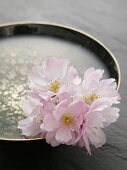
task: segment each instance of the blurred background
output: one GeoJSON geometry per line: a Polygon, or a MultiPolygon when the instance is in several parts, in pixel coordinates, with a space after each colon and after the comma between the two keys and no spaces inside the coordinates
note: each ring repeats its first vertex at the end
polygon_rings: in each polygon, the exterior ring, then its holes
{"type": "MultiPolygon", "coordinates": [[[[33,157],[39,152],[40,158],[38,159],[34,159],[30,158],[28,152],[24,151],[24,155],[23,158],[20,154],[20,161],[15,164],[16,155],[14,155],[12,150],[8,151],[11,146],[11,145],[7,143],[0,142],[0,170],[15,169],[15,167],[19,169],[26,167],[28,168],[33,166],[33,169],[55,169],[53,170],[61,169],[72,170],[70,169],[83,170],[89,169],[96,170],[127,170],[127,70],[126,72],[127,66],[127,0],[61,0],[0,0],[0,24],[21,21],[36,21],[56,23],[60,24],[64,24],[81,30],[89,33],[94,36],[100,40],[112,51],[119,63],[121,70],[121,79],[120,92],[122,99],[120,107],[120,117],[117,122],[108,129],[107,133],[108,143],[101,150],[93,149],[93,153],[91,157],[87,156],[81,149],[77,148],[62,146],[55,148],[51,151],[50,146],[47,151],[44,146],[46,145],[44,143],[43,147],[44,151],[42,154],[42,160],[41,155],[37,146],[38,152],[34,147],[33,152],[33,157]],[[11,156],[15,159],[10,159],[10,168],[6,163],[7,159],[9,160],[11,156]],[[5,151],[1,149],[5,146],[7,146],[8,150],[5,151]],[[48,164],[48,160],[50,160],[50,164],[48,164]],[[46,155],[44,158],[44,153],[46,155]],[[8,155],[7,157],[4,155],[8,155]]],[[[23,154],[23,150],[19,150],[22,154],[23,154]]],[[[19,152],[16,150],[15,154],[19,152]]],[[[29,151],[29,147],[27,151],[29,151]]]]}

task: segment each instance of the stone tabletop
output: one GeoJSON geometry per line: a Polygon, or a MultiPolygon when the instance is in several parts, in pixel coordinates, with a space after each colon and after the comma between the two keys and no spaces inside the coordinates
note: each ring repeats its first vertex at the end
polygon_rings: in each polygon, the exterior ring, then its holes
{"type": "Polygon", "coordinates": [[[0,0],[0,23],[14,22],[19,21],[35,21],[50,22],[68,25],[79,29],[89,33],[93,35],[103,42],[114,54],[120,65],[121,71],[121,81],[120,92],[122,99],[120,107],[120,116],[117,122],[111,126],[106,130],[107,138],[107,142],[103,148],[97,149],[92,148],[92,156],[88,156],[82,149],[76,147],[60,146],[56,148],[51,149],[51,147],[46,148],[45,143],[43,145],[39,142],[34,145],[34,143],[29,143],[29,145],[4,142],[0,142],[0,170],[6,170],[25,169],[48,170],[46,169],[55,170],[123,170],[127,170],[127,101],[127,32],[127,0],[97,0],[99,1],[91,0],[45,0],[20,0],[22,1],[14,0],[0,0]],[[25,148],[17,150],[12,150],[17,145],[25,148]],[[31,152],[31,145],[33,149],[31,152]]]}

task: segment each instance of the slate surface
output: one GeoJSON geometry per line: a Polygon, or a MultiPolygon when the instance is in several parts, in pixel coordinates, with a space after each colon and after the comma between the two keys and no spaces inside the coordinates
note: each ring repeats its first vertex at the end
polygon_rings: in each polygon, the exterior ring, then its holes
{"type": "Polygon", "coordinates": [[[80,29],[89,33],[95,36],[109,47],[116,57],[120,65],[121,69],[122,80],[121,81],[120,92],[122,99],[120,107],[121,110],[120,115],[121,115],[118,121],[107,129],[107,144],[103,148],[99,149],[93,149],[91,157],[86,155],[86,154],[82,149],[74,147],[62,146],[56,148],[52,148],[43,142],[43,146],[41,142],[31,143],[16,143],[0,142],[0,170],[30,169],[43,170],[49,169],[60,170],[120,170],[127,170],[127,115],[126,111],[127,103],[127,74],[126,70],[127,66],[127,8],[127,0],[97,0],[99,1],[91,0],[67,0],[69,1],[61,0],[24,0],[20,1],[16,0],[0,0],[0,23],[19,21],[45,21],[59,23],[64,24],[80,29]]]}

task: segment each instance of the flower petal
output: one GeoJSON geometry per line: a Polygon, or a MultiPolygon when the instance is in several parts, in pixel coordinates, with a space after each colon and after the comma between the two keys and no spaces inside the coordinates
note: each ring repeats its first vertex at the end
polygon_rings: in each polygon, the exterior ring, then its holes
{"type": "Polygon", "coordinates": [[[67,71],[69,64],[69,60],[60,58],[52,57],[50,58],[49,58],[43,61],[43,66],[42,66],[43,68],[48,81],[52,81],[56,79],[63,79],[67,71]]]}
{"type": "Polygon", "coordinates": [[[112,107],[105,109],[104,108],[102,115],[103,113],[103,117],[105,118],[104,126],[106,127],[110,125],[112,123],[113,123],[118,119],[119,115],[119,109],[115,107],[110,108],[112,107]]]}
{"type": "Polygon", "coordinates": [[[55,112],[54,110],[53,114],[56,119],[56,120],[60,120],[60,119],[66,111],[67,109],[67,108],[69,101],[67,100],[63,100],[63,101],[59,103],[56,107],[55,112]]]}
{"type": "Polygon", "coordinates": [[[102,98],[95,100],[92,104],[89,109],[89,112],[92,111],[90,112],[95,111],[101,111],[106,108],[110,106],[111,103],[109,103],[111,102],[102,98]]]}
{"type": "Polygon", "coordinates": [[[59,145],[61,144],[55,139],[55,136],[56,132],[54,131],[55,132],[50,132],[46,133],[46,142],[50,144],[52,144],[50,145],[54,147],[59,145]]]}
{"type": "Polygon", "coordinates": [[[97,148],[103,146],[101,145],[105,144],[106,140],[106,137],[103,131],[99,128],[93,128],[91,129],[87,129],[87,135],[91,143],[92,144],[97,148]]]}
{"type": "Polygon", "coordinates": [[[84,141],[82,136],[78,142],[78,146],[83,147],[85,146],[85,142],[84,141]]]}
{"type": "Polygon", "coordinates": [[[71,131],[70,128],[64,127],[62,127],[58,129],[56,133],[56,137],[55,135],[57,141],[59,141],[65,143],[72,139],[71,131]]]}
{"type": "Polygon", "coordinates": [[[103,124],[105,120],[105,118],[104,118],[102,113],[104,112],[90,112],[87,116],[87,127],[99,127],[103,128],[103,124]]]}
{"type": "Polygon", "coordinates": [[[27,113],[25,114],[30,115],[35,108],[36,106],[36,104],[30,100],[24,100],[22,103],[21,108],[23,109],[24,113],[27,113]]]}
{"type": "Polygon", "coordinates": [[[69,83],[68,84],[74,83],[72,84],[79,85],[81,83],[81,79],[78,74],[78,72],[72,65],[68,70],[67,76],[67,80],[65,80],[69,83]]]}
{"type": "Polygon", "coordinates": [[[90,68],[86,70],[84,74],[84,79],[82,83],[83,88],[86,89],[91,89],[96,88],[99,81],[101,79],[104,72],[104,70],[92,68],[90,68]]]}
{"type": "Polygon", "coordinates": [[[65,92],[61,93],[57,93],[59,94],[57,95],[60,102],[62,102],[62,101],[67,99],[67,100],[71,102],[72,101],[72,97],[69,93],[65,92]]]}
{"type": "Polygon", "coordinates": [[[26,125],[34,123],[33,122],[33,118],[34,120],[35,116],[32,116],[28,117],[24,119],[19,121],[18,124],[18,128],[22,128],[23,127],[26,125]]]}
{"type": "Polygon", "coordinates": [[[77,117],[78,116],[81,114],[85,113],[86,112],[86,108],[84,102],[81,100],[76,100],[72,102],[71,102],[68,107],[68,111],[67,109],[68,113],[70,113],[75,116],[77,117]]]}
{"type": "Polygon", "coordinates": [[[32,88],[44,90],[48,87],[47,85],[47,81],[45,79],[42,68],[43,67],[37,66],[35,67],[34,67],[32,71],[28,76],[28,78],[31,84],[32,88]]]}
{"type": "Polygon", "coordinates": [[[83,138],[85,145],[87,152],[88,150],[89,155],[91,155],[91,153],[90,144],[88,139],[86,135],[84,133],[83,138]]]}
{"type": "Polygon", "coordinates": [[[59,126],[59,124],[56,120],[52,114],[48,114],[44,117],[43,122],[43,126],[40,127],[45,129],[42,130],[51,131],[52,131],[58,128],[59,126]]]}
{"type": "Polygon", "coordinates": [[[22,130],[22,135],[28,136],[32,136],[30,137],[34,136],[39,135],[37,134],[41,133],[40,125],[35,123],[34,124],[34,120],[35,116],[31,117],[29,117],[23,120],[19,121],[18,128],[22,130]]]}
{"type": "Polygon", "coordinates": [[[110,79],[101,80],[96,90],[96,93],[100,96],[104,98],[105,100],[109,100],[111,104],[116,103],[116,104],[119,103],[120,97],[120,96],[116,89],[117,85],[116,84],[115,79],[110,78],[110,79]]]}
{"type": "Polygon", "coordinates": [[[32,137],[37,136],[40,132],[41,134],[41,131],[40,127],[36,124],[32,125],[28,125],[22,128],[22,135],[29,136],[27,137],[32,137]]]}

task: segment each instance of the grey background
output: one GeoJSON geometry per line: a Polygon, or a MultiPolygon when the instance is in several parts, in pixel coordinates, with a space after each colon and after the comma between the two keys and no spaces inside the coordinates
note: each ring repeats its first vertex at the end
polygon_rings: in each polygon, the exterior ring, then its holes
{"type": "Polygon", "coordinates": [[[127,170],[127,115],[126,111],[127,103],[127,64],[127,0],[4,0],[0,0],[0,23],[12,22],[19,21],[40,21],[51,22],[68,25],[79,29],[87,32],[93,35],[103,42],[113,52],[117,59],[120,65],[121,71],[121,81],[120,92],[122,99],[120,107],[120,117],[116,123],[108,128],[107,132],[108,142],[101,150],[93,149],[93,153],[91,157],[85,155],[81,149],[76,150],[72,147],[72,152],[67,148],[63,150],[62,146],[56,149],[54,155],[56,158],[55,160],[54,157],[52,162],[58,164],[58,169],[62,169],[61,164],[67,165],[65,169],[74,169],[111,170],[127,170]],[[68,159],[64,157],[70,153],[70,158],[68,159]],[[74,155],[75,160],[72,161],[73,155],[74,155]],[[62,164],[60,160],[64,160],[62,164]],[[59,158],[60,153],[62,156],[59,158]]]}

